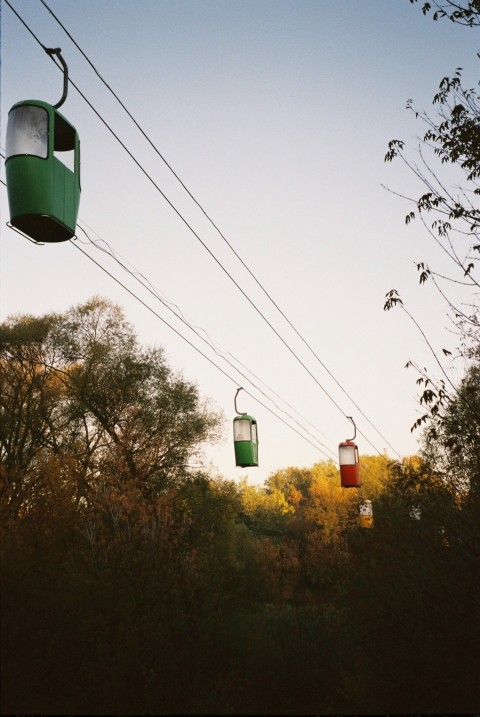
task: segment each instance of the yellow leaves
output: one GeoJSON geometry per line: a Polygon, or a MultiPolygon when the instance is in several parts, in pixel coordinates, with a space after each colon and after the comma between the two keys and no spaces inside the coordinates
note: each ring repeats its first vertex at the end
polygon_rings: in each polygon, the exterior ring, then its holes
{"type": "MultiPolygon", "coordinates": [[[[277,488],[267,492],[265,488],[258,486],[248,485],[245,480],[241,485],[241,499],[243,508],[248,515],[253,515],[259,512],[264,514],[268,513],[285,515],[295,513],[295,508],[287,499],[283,492],[277,488]]],[[[299,502],[301,495],[296,497],[299,502]]]]}
{"type": "Polygon", "coordinates": [[[402,463],[405,465],[409,465],[415,471],[419,471],[422,467],[424,462],[422,458],[418,455],[411,455],[413,456],[408,456],[403,459],[402,463]]]}
{"type": "MultiPolygon", "coordinates": [[[[269,504],[272,509],[279,511],[282,515],[293,514],[295,511],[295,507],[291,504],[290,495],[289,499],[280,491],[274,490],[269,496],[269,504]]],[[[295,490],[295,496],[297,497],[296,504],[301,500],[301,495],[295,490]]]]}
{"type": "Polygon", "coordinates": [[[293,485],[289,491],[288,497],[288,501],[285,501],[286,504],[293,513],[295,509],[300,504],[303,499],[302,493],[293,485]]]}

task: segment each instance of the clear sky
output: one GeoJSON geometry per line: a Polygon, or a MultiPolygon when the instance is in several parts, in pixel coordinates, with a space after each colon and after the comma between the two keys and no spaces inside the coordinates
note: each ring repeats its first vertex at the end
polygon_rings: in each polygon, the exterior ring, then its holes
{"type": "MultiPolygon", "coordinates": [[[[263,395],[214,352],[108,256],[83,242],[80,246],[231,376],[225,376],[71,244],[34,246],[6,227],[9,216],[5,186],[1,187],[0,320],[13,313],[62,311],[99,293],[121,305],[143,343],[163,346],[170,365],[198,384],[200,393],[225,413],[224,441],[207,451],[207,458],[223,477],[263,482],[273,470],[293,465],[309,466],[325,457],[325,449],[304,440],[258,402],[257,398],[299,431],[298,421],[335,457],[338,442],[352,436],[348,415],[357,422],[359,452],[409,455],[417,450],[416,435],[409,430],[419,411],[414,372],[403,369],[408,358],[433,367],[433,360],[417,329],[401,311],[383,312],[385,292],[396,288],[436,349],[456,347],[437,295],[428,287],[419,287],[415,262],[425,260],[442,270],[444,259],[420,224],[404,225],[408,204],[382,188],[382,184],[415,197],[419,187],[400,163],[384,164],[388,140],[399,137],[410,143],[413,154],[425,127],[404,109],[410,97],[418,109],[429,109],[440,79],[460,66],[473,86],[480,42],[476,31],[446,22],[435,23],[406,0],[50,0],[45,1],[251,271],[318,356],[320,363],[278,312],[123,110],[40,0],[8,0],[43,44],[61,49],[74,82],[105,121],[105,125],[72,86],[61,112],[78,128],[82,148],[82,194],[78,222],[97,240],[102,240],[152,284],[164,300],[175,305],[233,362],[240,361],[263,395]],[[236,386],[244,386],[237,407],[255,416],[259,426],[259,469],[241,469],[234,466],[231,424],[236,386]],[[110,126],[173,205],[176,212],[108,130],[110,126]],[[264,315],[284,340],[284,344],[253,307],[264,315]],[[249,298],[251,304],[227,275],[226,270],[249,298]]],[[[1,146],[4,153],[7,112],[16,101],[35,98],[57,103],[63,90],[61,73],[3,0],[1,4],[1,146]]]]}

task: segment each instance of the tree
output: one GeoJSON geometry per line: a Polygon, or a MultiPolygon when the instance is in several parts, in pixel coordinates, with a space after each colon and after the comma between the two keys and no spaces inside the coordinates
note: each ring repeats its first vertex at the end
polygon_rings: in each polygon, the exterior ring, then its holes
{"type": "MultiPolygon", "coordinates": [[[[425,16],[433,10],[432,16],[435,21],[443,18],[447,18],[454,22],[471,27],[480,25],[480,4],[479,0],[464,0],[463,2],[459,0],[444,0],[441,2],[437,0],[432,0],[433,6],[431,2],[424,2],[421,9],[425,16]]],[[[410,4],[415,4],[419,0],[410,0],[410,4]]]]}
{"type": "MultiPolygon", "coordinates": [[[[187,668],[190,663],[191,634],[184,640],[189,613],[201,612],[208,599],[196,604],[197,588],[215,582],[209,570],[228,541],[213,535],[205,513],[202,525],[191,526],[197,517],[193,487],[185,509],[184,496],[199,470],[189,464],[201,458],[202,443],[216,438],[221,416],[200,399],[197,387],[169,369],[161,349],[140,347],[121,310],[108,301],[97,297],[62,314],[11,317],[0,326],[0,424],[2,608],[2,704],[7,710],[46,713],[116,711],[120,703],[124,712],[152,712],[152,677],[169,681],[171,695],[163,699],[167,711],[183,711],[187,668]],[[185,671],[172,667],[172,653],[185,671]],[[194,545],[197,535],[202,545],[194,545]]],[[[205,502],[217,525],[230,524],[219,498],[215,512],[214,497],[205,502]]]]}
{"type": "Polygon", "coordinates": [[[472,501],[478,506],[480,502],[480,364],[476,362],[470,366],[461,382],[458,393],[449,403],[443,414],[432,419],[429,424],[423,437],[423,454],[430,464],[435,469],[453,486],[460,497],[468,496],[468,501],[472,501]]]}
{"type": "Polygon", "coordinates": [[[97,297],[66,312],[37,318],[26,316],[11,317],[0,328],[0,455],[4,485],[10,510],[16,515],[32,497],[35,472],[43,455],[68,456],[76,467],[70,471],[70,480],[76,479],[77,499],[89,503],[93,491],[108,478],[110,489],[131,479],[139,482],[143,490],[156,493],[192,472],[189,463],[201,459],[203,442],[216,440],[221,416],[201,401],[196,386],[177,375],[168,367],[161,349],[140,347],[120,308],[103,299],[97,297]]]}
{"type": "MultiPolygon", "coordinates": [[[[422,391],[420,401],[425,410],[411,429],[422,427],[422,463],[415,465],[396,465],[392,484],[385,497],[383,507],[390,520],[385,525],[384,546],[396,543],[384,560],[391,561],[394,552],[408,578],[402,586],[402,576],[396,577],[395,588],[401,609],[391,623],[401,627],[402,641],[395,635],[395,645],[404,652],[403,667],[395,666],[391,675],[385,670],[384,681],[389,687],[398,674],[418,694],[416,710],[435,711],[449,704],[464,712],[474,709],[480,697],[469,664],[478,659],[480,605],[472,587],[480,576],[479,554],[480,536],[478,521],[480,466],[480,404],[479,381],[480,340],[480,308],[478,303],[480,244],[480,96],[477,90],[465,87],[461,68],[457,68],[452,76],[443,78],[434,97],[435,115],[415,111],[411,100],[406,107],[426,124],[426,131],[420,144],[418,164],[411,159],[404,142],[397,140],[390,142],[385,160],[401,159],[424,186],[420,197],[407,197],[413,204],[405,219],[407,224],[419,219],[429,234],[451,260],[451,276],[443,276],[424,260],[417,263],[420,284],[433,284],[447,309],[452,331],[458,342],[456,352],[466,368],[461,382],[453,382],[442,360],[452,353],[444,348],[442,357],[435,352],[423,330],[395,290],[388,292],[385,310],[399,306],[417,326],[435,358],[439,373],[433,375],[410,360],[419,375],[417,382],[422,391]],[[423,686],[426,679],[439,684],[440,674],[449,674],[449,683],[440,687],[441,701],[435,706],[423,686]],[[421,664],[429,659],[430,675],[414,685],[411,679],[413,654],[418,662],[414,672],[420,674],[421,664]],[[428,622],[430,635],[420,642],[403,638],[428,622]],[[407,520],[407,512],[414,504],[419,510],[416,520],[407,520]],[[453,301],[449,287],[455,286],[460,297],[453,301]],[[442,633],[442,645],[435,649],[436,635],[442,633]],[[432,611],[435,595],[442,596],[432,611]],[[417,604],[412,612],[412,594],[417,604]],[[461,655],[456,647],[463,645],[461,655]]],[[[423,14],[433,13],[434,21],[444,18],[471,27],[480,25],[480,5],[478,1],[435,0],[422,5],[423,14]]],[[[383,609],[390,612],[391,597],[387,596],[383,609]]]]}
{"type": "MultiPolygon", "coordinates": [[[[462,68],[457,68],[452,77],[443,77],[433,101],[437,111],[434,115],[416,111],[410,99],[406,107],[425,123],[427,128],[419,148],[420,162],[415,162],[409,157],[404,141],[391,140],[385,159],[389,162],[399,157],[423,185],[425,191],[418,197],[406,197],[414,207],[405,218],[407,224],[419,218],[429,234],[451,260],[452,274],[444,277],[425,261],[416,262],[420,284],[433,283],[446,308],[452,330],[458,341],[457,354],[464,359],[471,360],[478,358],[480,341],[480,307],[478,303],[480,244],[480,184],[480,96],[476,90],[463,86],[462,68]],[[439,176],[449,164],[454,173],[451,179],[439,176]],[[452,299],[449,288],[454,286],[457,293],[462,289],[461,298],[452,299]]],[[[429,421],[440,419],[446,406],[458,392],[441,360],[453,353],[444,348],[442,357],[432,348],[425,333],[405,306],[397,291],[392,289],[386,296],[385,311],[397,306],[401,307],[421,332],[435,359],[440,373],[433,376],[412,361],[407,362],[407,366],[414,366],[419,374],[418,384],[423,388],[420,400],[426,412],[414,422],[414,429],[429,421]]],[[[460,24],[477,25],[480,21],[480,7],[477,1],[460,3],[447,1],[435,4],[434,20],[445,16],[460,24]]],[[[432,8],[431,3],[425,3],[422,9],[426,15],[432,8]]]]}

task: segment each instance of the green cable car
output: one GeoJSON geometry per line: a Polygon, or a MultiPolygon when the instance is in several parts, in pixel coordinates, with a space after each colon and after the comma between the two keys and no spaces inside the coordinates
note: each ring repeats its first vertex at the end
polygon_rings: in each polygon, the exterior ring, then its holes
{"type": "Polygon", "coordinates": [[[258,439],[257,422],[253,417],[243,413],[239,413],[236,406],[236,397],[241,388],[239,388],[235,397],[235,409],[237,414],[233,420],[234,444],[236,467],[258,467],[258,439]]]}
{"type": "Polygon", "coordinates": [[[57,54],[64,67],[64,92],[60,101],[54,106],[39,100],[27,100],[16,103],[9,112],[6,139],[6,176],[11,226],[39,244],[65,241],[75,236],[80,197],[80,144],[77,131],[57,109],[65,101],[68,84],[68,72],[59,49],[49,51],[50,54],[57,54]]]}
{"type": "Polygon", "coordinates": [[[79,138],[75,129],[53,106],[39,100],[27,100],[14,105],[9,112],[6,141],[6,175],[11,225],[37,242],[59,242],[68,240],[75,235],[80,196],[80,171],[79,138]]]}

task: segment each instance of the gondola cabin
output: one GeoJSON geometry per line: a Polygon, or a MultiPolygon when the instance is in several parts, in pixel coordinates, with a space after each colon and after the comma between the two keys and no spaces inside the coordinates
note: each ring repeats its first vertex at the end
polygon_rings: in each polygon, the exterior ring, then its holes
{"type": "Polygon", "coordinates": [[[39,100],[26,100],[15,104],[9,112],[6,139],[6,176],[11,225],[34,241],[50,243],[66,241],[75,235],[80,197],[80,144],[77,131],[54,106],[39,100]]]}
{"type": "Polygon", "coordinates": [[[366,499],[361,502],[359,507],[360,527],[363,528],[373,528],[373,513],[372,504],[371,500],[366,499]]]}
{"type": "Polygon", "coordinates": [[[258,467],[258,442],[257,421],[251,416],[243,414],[236,416],[233,420],[234,444],[236,467],[258,467]]]}
{"type": "Polygon", "coordinates": [[[339,461],[341,482],[341,486],[345,488],[357,488],[361,486],[358,446],[352,441],[346,441],[339,444],[339,461]]]}

